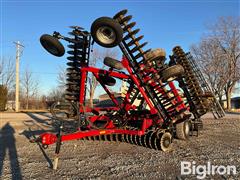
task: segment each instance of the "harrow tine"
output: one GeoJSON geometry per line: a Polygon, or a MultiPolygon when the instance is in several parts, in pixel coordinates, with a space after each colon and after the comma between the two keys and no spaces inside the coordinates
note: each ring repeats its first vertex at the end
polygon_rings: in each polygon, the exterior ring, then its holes
{"type": "Polygon", "coordinates": [[[145,42],[143,44],[136,46],[131,50],[131,53],[134,53],[145,46],[146,45],[149,43],[145,42]]]}
{"type": "Polygon", "coordinates": [[[130,144],[134,144],[133,141],[133,137],[134,135],[129,134],[129,142],[130,144]]]}
{"type": "Polygon", "coordinates": [[[85,138],[86,140],[90,140],[89,136],[86,136],[85,138]]]}
{"type": "Polygon", "coordinates": [[[105,141],[105,136],[104,135],[100,135],[100,141],[105,141]]]}
{"type": "Polygon", "coordinates": [[[139,135],[133,135],[133,144],[138,145],[137,142],[137,136],[139,135]]]}
{"type": "Polygon", "coordinates": [[[145,135],[139,136],[140,135],[136,135],[136,144],[140,146],[142,146],[141,139],[141,137],[145,135]]]}
{"type": "Polygon", "coordinates": [[[112,136],[112,140],[116,142],[118,142],[119,141],[118,136],[118,134],[113,134],[112,136]]]}
{"type": "Polygon", "coordinates": [[[108,136],[106,133],[104,136],[104,140],[107,141],[109,141],[108,136]]]}
{"type": "Polygon", "coordinates": [[[124,136],[123,135],[125,134],[117,134],[118,141],[120,142],[124,142],[124,136]]]}
{"type": "Polygon", "coordinates": [[[129,143],[132,144],[133,144],[133,136],[134,135],[130,134],[128,136],[129,143]]]}
{"type": "Polygon", "coordinates": [[[113,141],[113,134],[110,134],[109,136],[109,140],[112,141],[113,141]]]}
{"type": "Polygon", "coordinates": [[[133,45],[137,42],[141,40],[144,36],[142,35],[138,37],[134,39],[133,39],[127,44],[129,47],[133,45]]]}
{"type": "Polygon", "coordinates": [[[128,134],[124,134],[124,140],[126,143],[130,143],[129,142],[128,134]]]}
{"type": "Polygon", "coordinates": [[[104,135],[104,140],[107,141],[109,141],[109,135],[107,134],[104,135]]]}
{"type": "Polygon", "coordinates": [[[130,134],[126,134],[127,142],[127,143],[131,144],[130,139],[131,139],[131,135],[130,134]]]}
{"type": "Polygon", "coordinates": [[[121,11],[116,14],[115,15],[113,18],[114,19],[116,19],[120,17],[121,16],[123,16],[127,14],[127,9],[125,9],[121,11]]]}
{"type": "Polygon", "coordinates": [[[95,136],[96,141],[100,141],[100,136],[98,135],[99,136],[95,136]]]}
{"type": "Polygon", "coordinates": [[[90,140],[94,141],[95,139],[93,135],[92,137],[91,135],[90,140]]]}
{"type": "MultiPolygon", "coordinates": [[[[143,55],[147,52],[145,50],[143,53],[141,52],[137,54],[134,58],[137,59],[143,56],[145,56],[143,55]]],[[[140,60],[140,62],[141,62],[141,61],[140,60]]]]}
{"type": "Polygon", "coordinates": [[[94,141],[98,141],[100,139],[96,138],[99,136],[94,136],[93,135],[94,141]]]}
{"type": "Polygon", "coordinates": [[[119,134],[120,143],[121,142],[126,142],[125,138],[125,134],[119,134]]]}
{"type": "Polygon", "coordinates": [[[126,35],[123,39],[124,41],[130,39],[128,38],[132,38],[130,37],[136,34],[141,30],[139,29],[135,29],[137,30],[132,31],[126,35]]]}
{"type": "Polygon", "coordinates": [[[132,16],[131,15],[127,15],[129,16],[125,16],[123,19],[122,17],[120,21],[119,19],[119,22],[120,24],[127,23],[132,19],[132,16]]]}
{"type": "Polygon", "coordinates": [[[130,23],[123,28],[123,30],[124,32],[131,29],[132,28],[136,25],[136,22],[132,22],[130,23]]]}

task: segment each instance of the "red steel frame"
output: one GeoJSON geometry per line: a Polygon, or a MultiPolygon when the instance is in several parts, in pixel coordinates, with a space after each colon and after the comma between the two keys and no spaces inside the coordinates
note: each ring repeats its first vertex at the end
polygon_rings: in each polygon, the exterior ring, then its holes
{"type": "MultiPolygon", "coordinates": [[[[121,106],[114,96],[104,84],[100,82],[99,74],[103,74],[120,79],[131,79],[135,84],[138,88],[145,100],[150,109],[150,112],[152,115],[157,113],[157,111],[150,99],[148,97],[143,88],[136,77],[133,73],[126,58],[123,58],[122,61],[123,66],[126,68],[129,74],[128,75],[124,73],[115,71],[114,72],[111,68],[108,70],[99,69],[94,67],[89,67],[91,66],[81,68],[80,92],[79,103],[84,105],[85,97],[85,85],[87,81],[87,73],[89,72],[93,73],[96,78],[100,83],[115,105],[116,106],[104,108],[90,108],[88,107],[79,109],[80,113],[102,111],[108,111],[113,110],[117,111],[123,108],[126,112],[137,107],[129,103],[129,94],[126,94],[123,106],[122,104],[121,106]]],[[[71,140],[85,138],[83,137],[96,136],[106,134],[124,134],[139,135],[139,136],[143,135],[148,128],[153,125],[153,120],[147,117],[143,118],[142,126],[140,130],[134,130],[118,129],[108,117],[104,115],[102,116],[95,115],[90,117],[89,120],[92,122],[103,119],[108,120],[108,124],[106,125],[105,129],[101,130],[91,129],[89,126],[89,129],[84,131],[79,131],[74,133],[61,135],[60,141],[67,141],[71,140]]],[[[58,136],[57,134],[48,133],[44,133],[39,136],[40,142],[44,145],[49,145],[57,142],[58,136]]],[[[169,82],[169,86],[176,97],[178,101],[183,101],[182,100],[175,87],[173,82],[169,82]]],[[[127,117],[133,120],[139,119],[137,116],[128,115],[127,117]]],[[[159,122],[164,122],[163,118],[156,121],[159,122]]],[[[159,92],[164,93],[164,91],[159,88],[159,92]]],[[[185,108],[184,102],[180,107],[185,108]]],[[[154,86],[156,84],[153,82],[150,83],[154,86]]],[[[145,79],[147,81],[149,80],[145,79]]]]}

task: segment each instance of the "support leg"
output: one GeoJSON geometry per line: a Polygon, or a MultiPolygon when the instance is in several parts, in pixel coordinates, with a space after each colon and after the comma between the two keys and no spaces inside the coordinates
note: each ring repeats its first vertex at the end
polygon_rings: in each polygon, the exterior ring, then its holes
{"type": "Polygon", "coordinates": [[[59,130],[57,135],[57,139],[55,153],[55,157],[53,167],[54,170],[56,170],[58,165],[59,156],[61,145],[61,134],[63,126],[61,125],[60,124],[59,130]]]}

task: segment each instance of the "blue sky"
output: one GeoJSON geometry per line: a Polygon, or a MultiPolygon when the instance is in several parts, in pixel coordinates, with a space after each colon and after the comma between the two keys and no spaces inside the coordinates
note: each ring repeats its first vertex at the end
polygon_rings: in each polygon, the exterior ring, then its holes
{"type": "Polygon", "coordinates": [[[39,42],[39,37],[43,34],[47,33],[51,34],[53,31],[57,31],[64,35],[70,30],[67,26],[76,25],[83,27],[87,30],[90,30],[91,23],[97,18],[101,16],[112,16],[119,11],[123,9],[128,9],[128,13],[133,15],[133,21],[137,22],[137,27],[141,29],[140,34],[144,34],[144,40],[149,42],[148,48],[164,48],[169,56],[171,49],[177,45],[181,45],[187,52],[192,44],[197,43],[206,31],[205,25],[214,21],[221,16],[239,16],[239,1],[236,0],[230,1],[217,0],[213,1],[207,0],[187,1],[146,1],[148,0],[140,1],[131,0],[125,1],[71,1],[50,1],[46,0],[38,1],[22,1],[0,0],[1,4],[1,33],[0,42],[1,56],[6,57],[12,57],[13,61],[15,58],[15,46],[13,42],[18,40],[25,46],[23,54],[21,58],[20,74],[28,67],[34,74],[35,78],[39,80],[42,93],[47,94],[49,90],[57,85],[57,75],[60,66],[65,66],[66,62],[66,56],[59,58],[53,56],[47,53],[41,46],[39,42]]]}

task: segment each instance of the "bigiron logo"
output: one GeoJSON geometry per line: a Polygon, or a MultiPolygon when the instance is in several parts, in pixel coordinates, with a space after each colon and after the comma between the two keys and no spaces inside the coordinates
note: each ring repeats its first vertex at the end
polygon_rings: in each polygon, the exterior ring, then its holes
{"type": "Polygon", "coordinates": [[[211,162],[207,162],[207,164],[203,165],[197,165],[195,161],[190,162],[188,161],[181,161],[181,175],[196,175],[196,178],[199,179],[203,179],[208,175],[217,175],[215,174],[222,175],[236,175],[237,173],[236,166],[232,165],[225,166],[221,165],[212,165],[211,162]]]}

